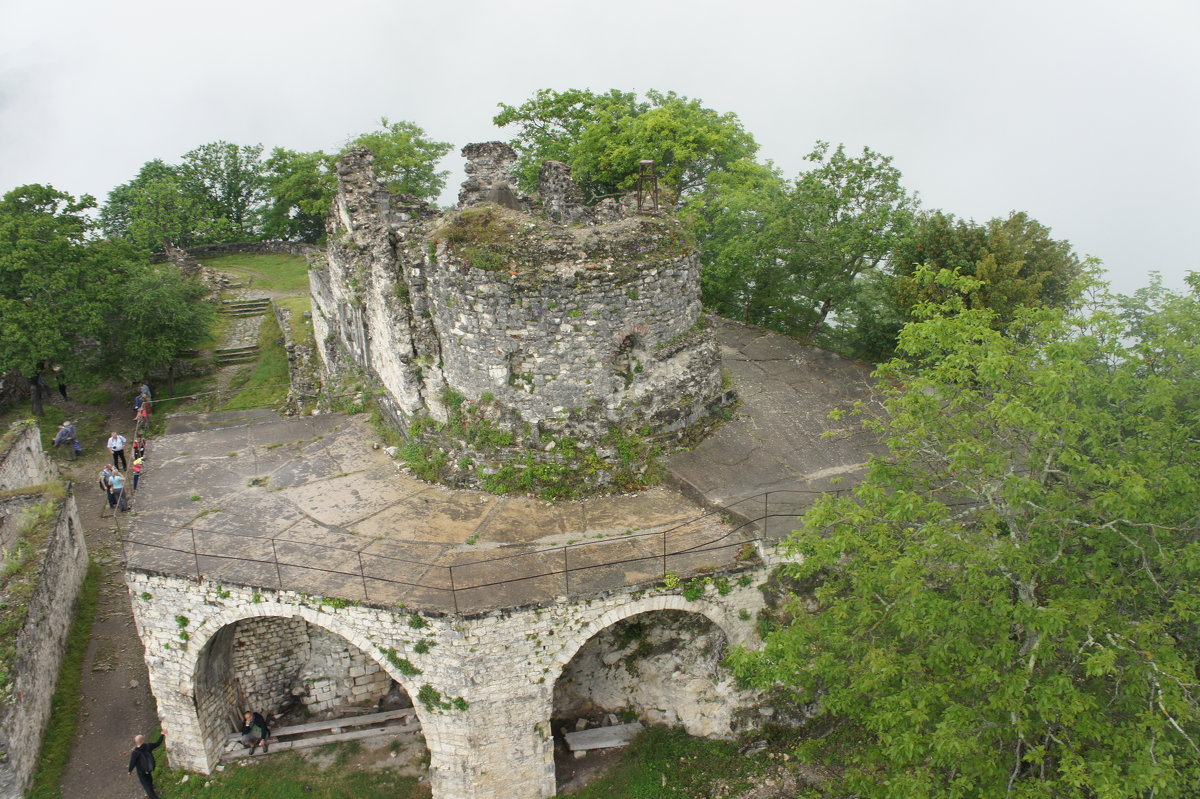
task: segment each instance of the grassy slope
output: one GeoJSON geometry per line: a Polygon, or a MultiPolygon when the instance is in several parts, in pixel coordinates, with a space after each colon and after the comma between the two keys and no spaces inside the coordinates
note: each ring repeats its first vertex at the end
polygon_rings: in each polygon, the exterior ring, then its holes
{"type": "Polygon", "coordinates": [[[230,387],[239,392],[222,406],[222,410],[233,410],[281,405],[286,399],[288,392],[289,374],[286,350],[283,346],[282,333],[273,313],[268,313],[263,319],[259,340],[259,357],[252,367],[245,367],[231,382],[230,387]]]}
{"type": "Polygon", "coordinates": [[[308,268],[306,259],[300,256],[266,254],[262,255],[243,254],[224,256],[202,260],[206,266],[241,277],[249,281],[252,289],[275,292],[308,291],[308,268]]]}

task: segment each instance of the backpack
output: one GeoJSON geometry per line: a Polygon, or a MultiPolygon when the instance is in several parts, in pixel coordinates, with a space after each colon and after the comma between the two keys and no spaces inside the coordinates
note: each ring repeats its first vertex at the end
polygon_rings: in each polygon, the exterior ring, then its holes
{"type": "Polygon", "coordinates": [[[138,769],[145,773],[152,773],[156,765],[155,760],[151,752],[138,748],[138,769]]]}

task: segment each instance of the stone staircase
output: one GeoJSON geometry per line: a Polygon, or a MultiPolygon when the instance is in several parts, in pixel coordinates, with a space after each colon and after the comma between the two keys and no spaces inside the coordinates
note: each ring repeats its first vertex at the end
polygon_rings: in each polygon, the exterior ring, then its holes
{"type": "Polygon", "coordinates": [[[223,300],[221,304],[220,312],[226,316],[241,317],[262,316],[270,309],[270,298],[243,298],[245,299],[223,300]]]}
{"type": "Polygon", "coordinates": [[[214,361],[219,366],[249,362],[255,360],[258,356],[258,346],[256,344],[244,346],[223,348],[218,348],[214,350],[214,361]]]}

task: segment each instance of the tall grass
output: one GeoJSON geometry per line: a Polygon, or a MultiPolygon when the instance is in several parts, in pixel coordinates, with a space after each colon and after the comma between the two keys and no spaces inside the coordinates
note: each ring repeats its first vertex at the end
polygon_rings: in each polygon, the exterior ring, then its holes
{"type": "Polygon", "coordinates": [[[308,266],[305,257],[280,254],[240,254],[224,256],[202,260],[205,265],[214,269],[230,273],[249,281],[250,288],[266,291],[286,292],[291,291],[308,291],[308,266]]]}
{"type": "Polygon", "coordinates": [[[278,406],[284,403],[288,394],[289,372],[286,349],[284,349],[282,333],[273,312],[264,317],[260,330],[258,359],[251,368],[239,373],[231,383],[231,388],[237,390],[237,394],[222,406],[221,410],[238,410],[250,408],[278,406]]]}

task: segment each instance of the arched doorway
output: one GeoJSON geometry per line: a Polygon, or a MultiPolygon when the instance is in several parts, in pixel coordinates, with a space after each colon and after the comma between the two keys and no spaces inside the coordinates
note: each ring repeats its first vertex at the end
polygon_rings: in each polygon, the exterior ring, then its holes
{"type": "Polygon", "coordinates": [[[428,754],[409,692],[382,665],[349,639],[299,615],[289,616],[254,616],[233,621],[220,628],[207,641],[196,657],[193,679],[193,696],[204,744],[213,762],[243,754],[238,746],[228,742],[246,709],[262,713],[271,725],[277,742],[286,729],[306,728],[289,737],[291,747],[300,748],[341,735],[368,743],[369,738],[383,738],[383,743],[417,763],[428,764],[428,754]],[[395,735],[372,735],[385,722],[351,730],[357,719],[410,708],[409,723],[392,725],[395,735]],[[345,722],[321,724],[333,720],[345,722]]]}
{"type": "Polygon", "coordinates": [[[737,730],[739,702],[731,673],[721,664],[729,644],[725,631],[702,613],[682,610],[658,610],[638,613],[611,623],[588,638],[565,664],[553,688],[551,728],[555,739],[556,780],[560,793],[585,778],[597,759],[596,752],[580,756],[566,748],[565,735],[580,730],[633,722],[682,726],[689,734],[702,737],[728,737],[737,730]]]}

